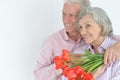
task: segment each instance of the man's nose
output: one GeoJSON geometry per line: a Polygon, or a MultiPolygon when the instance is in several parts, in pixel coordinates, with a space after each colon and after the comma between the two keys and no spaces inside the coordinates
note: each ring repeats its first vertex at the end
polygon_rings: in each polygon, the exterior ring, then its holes
{"type": "Polygon", "coordinates": [[[71,19],[69,15],[66,15],[64,18],[65,20],[69,22],[70,20],[71,22],[71,19]]]}

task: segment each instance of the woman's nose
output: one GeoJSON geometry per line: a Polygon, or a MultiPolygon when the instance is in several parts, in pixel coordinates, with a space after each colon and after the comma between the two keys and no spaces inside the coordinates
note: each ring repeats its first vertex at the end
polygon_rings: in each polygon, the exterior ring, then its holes
{"type": "Polygon", "coordinates": [[[80,29],[81,36],[82,35],[86,34],[86,30],[87,29],[84,28],[80,29]]]}

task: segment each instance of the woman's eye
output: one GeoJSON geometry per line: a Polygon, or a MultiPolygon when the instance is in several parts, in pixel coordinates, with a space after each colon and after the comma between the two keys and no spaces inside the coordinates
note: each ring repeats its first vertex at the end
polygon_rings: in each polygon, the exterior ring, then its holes
{"type": "Polygon", "coordinates": [[[82,26],[78,27],[81,28],[82,28],[82,26]]]}
{"type": "Polygon", "coordinates": [[[82,28],[82,26],[79,26],[79,30],[83,29],[82,28]]]}
{"type": "Polygon", "coordinates": [[[90,24],[86,24],[86,27],[90,27],[90,24]]]}

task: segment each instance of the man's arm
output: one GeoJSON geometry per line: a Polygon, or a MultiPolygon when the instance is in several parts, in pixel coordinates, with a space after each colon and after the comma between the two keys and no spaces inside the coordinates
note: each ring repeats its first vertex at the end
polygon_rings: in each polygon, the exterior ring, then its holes
{"type": "Polygon", "coordinates": [[[117,41],[119,41],[110,47],[108,48],[107,48],[105,53],[104,56],[104,64],[110,63],[115,61],[119,59],[120,59],[120,36],[116,35],[112,35],[114,36],[111,36],[111,38],[117,41]]]}
{"type": "Polygon", "coordinates": [[[110,37],[116,41],[120,41],[120,35],[113,35],[110,37]]]}
{"type": "Polygon", "coordinates": [[[53,61],[54,55],[53,57],[53,52],[52,41],[51,43],[49,39],[47,39],[44,43],[42,47],[39,59],[37,62],[37,64],[34,72],[35,76],[35,79],[38,80],[57,80],[60,75],[62,70],[55,70],[55,65],[53,61]]]}
{"type": "Polygon", "coordinates": [[[116,61],[113,66],[111,70],[112,70],[111,76],[110,80],[120,80],[120,61],[116,61]]]}

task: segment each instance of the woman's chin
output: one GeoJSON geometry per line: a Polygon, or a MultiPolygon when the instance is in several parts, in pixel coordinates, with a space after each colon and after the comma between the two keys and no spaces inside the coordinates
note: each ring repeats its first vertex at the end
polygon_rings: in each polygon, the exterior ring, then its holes
{"type": "Polygon", "coordinates": [[[92,43],[89,41],[88,41],[84,41],[88,44],[92,43]]]}

